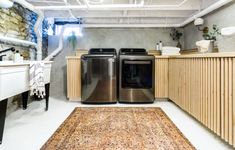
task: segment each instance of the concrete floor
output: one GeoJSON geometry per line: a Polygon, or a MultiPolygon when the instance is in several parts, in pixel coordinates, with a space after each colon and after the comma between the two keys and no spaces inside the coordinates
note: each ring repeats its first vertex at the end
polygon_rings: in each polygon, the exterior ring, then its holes
{"type": "Polygon", "coordinates": [[[45,105],[45,101],[35,101],[30,104],[29,105],[27,110],[23,110],[19,109],[8,115],[6,119],[3,141],[2,145],[0,147],[1,150],[36,150],[40,148],[54,132],[59,126],[68,116],[72,112],[75,107],[99,107],[103,106],[108,107],[161,107],[164,111],[171,119],[181,131],[198,150],[226,150],[233,149],[229,146],[218,137],[205,128],[199,123],[171,102],[167,101],[158,101],[153,104],[130,105],[126,104],[104,105],[84,105],[77,102],[69,102],[64,99],[59,99],[51,98],[48,112],[44,112],[45,105]]]}

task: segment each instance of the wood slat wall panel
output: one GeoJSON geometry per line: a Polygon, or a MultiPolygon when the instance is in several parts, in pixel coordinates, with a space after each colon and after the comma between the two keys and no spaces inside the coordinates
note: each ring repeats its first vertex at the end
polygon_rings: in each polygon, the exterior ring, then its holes
{"type": "Polygon", "coordinates": [[[79,101],[81,98],[81,60],[77,58],[69,58],[71,59],[67,59],[67,98],[72,101],[79,101]]]}
{"type": "Polygon", "coordinates": [[[163,59],[155,59],[155,97],[158,98],[167,98],[169,97],[168,90],[169,74],[168,70],[169,72],[168,65],[169,67],[168,60],[167,58],[163,59]]]}
{"type": "Polygon", "coordinates": [[[235,58],[218,58],[213,58],[169,58],[169,96],[171,100],[198,120],[226,141],[231,145],[235,146],[235,58]]]}

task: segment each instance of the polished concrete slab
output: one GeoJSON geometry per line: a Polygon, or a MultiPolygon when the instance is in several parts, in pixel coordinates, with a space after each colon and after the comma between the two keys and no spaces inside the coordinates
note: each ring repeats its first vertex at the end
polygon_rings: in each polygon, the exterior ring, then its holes
{"type": "Polygon", "coordinates": [[[73,110],[76,107],[161,107],[164,111],[181,131],[198,150],[206,150],[210,149],[217,150],[228,150],[233,148],[224,142],[217,136],[204,127],[194,119],[187,114],[170,101],[158,101],[153,104],[122,104],[100,105],[85,105],[78,102],[70,102],[63,98],[58,99],[51,97],[49,107],[49,111],[47,112],[44,111],[45,105],[45,101],[35,101],[30,103],[27,110],[23,110],[19,109],[9,114],[6,119],[5,130],[4,132],[3,143],[0,147],[1,150],[13,150],[18,149],[31,150],[40,149],[40,148],[54,132],[73,110]]]}

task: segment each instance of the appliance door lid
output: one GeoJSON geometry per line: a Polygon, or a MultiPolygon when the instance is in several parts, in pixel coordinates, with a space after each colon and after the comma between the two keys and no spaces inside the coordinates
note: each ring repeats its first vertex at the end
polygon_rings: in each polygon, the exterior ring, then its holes
{"type": "Polygon", "coordinates": [[[116,101],[116,59],[113,57],[101,56],[85,55],[87,56],[82,58],[82,101],[86,103],[105,103],[112,102],[116,101]]]}
{"type": "Polygon", "coordinates": [[[124,60],[124,64],[147,64],[145,65],[150,64],[151,64],[151,61],[149,60],[147,61],[143,60],[137,61],[139,60],[124,60]]]}
{"type": "Polygon", "coordinates": [[[100,59],[108,57],[112,57],[116,58],[116,56],[114,55],[107,55],[101,54],[103,55],[94,54],[90,55],[92,54],[84,54],[86,55],[82,55],[81,58],[82,59],[91,58],[100,59]]]}

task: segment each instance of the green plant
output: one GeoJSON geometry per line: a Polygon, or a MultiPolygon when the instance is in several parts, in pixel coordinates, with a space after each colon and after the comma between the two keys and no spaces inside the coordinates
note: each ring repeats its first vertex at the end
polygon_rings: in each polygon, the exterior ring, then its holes
{"type": "Polygon", "coordinates": [[[75,32],[73,31],[72,30],[71,34],[67,39],[69,46],[71,46],[74,51],[77,45],[77,37],[75,32]]]}
{"type": "Polygon", "coordinates": [[[184,33],[179,32],[176,28],[172,28],[171,31],[170,35],[174,41],[178,41],[178,43],[180,39],[183,34],[184,33]]]}
{"type": "Polygon", "coordinates": [[[216,37],[219,35],[221,35],[220,29],[219,29],[217,25],[213,25],[212,30],[211,32],[210,29],[207,27],[206,26],[203,30],[203,38],[206,40],[212,40],[216,41],[216,37]]]}

